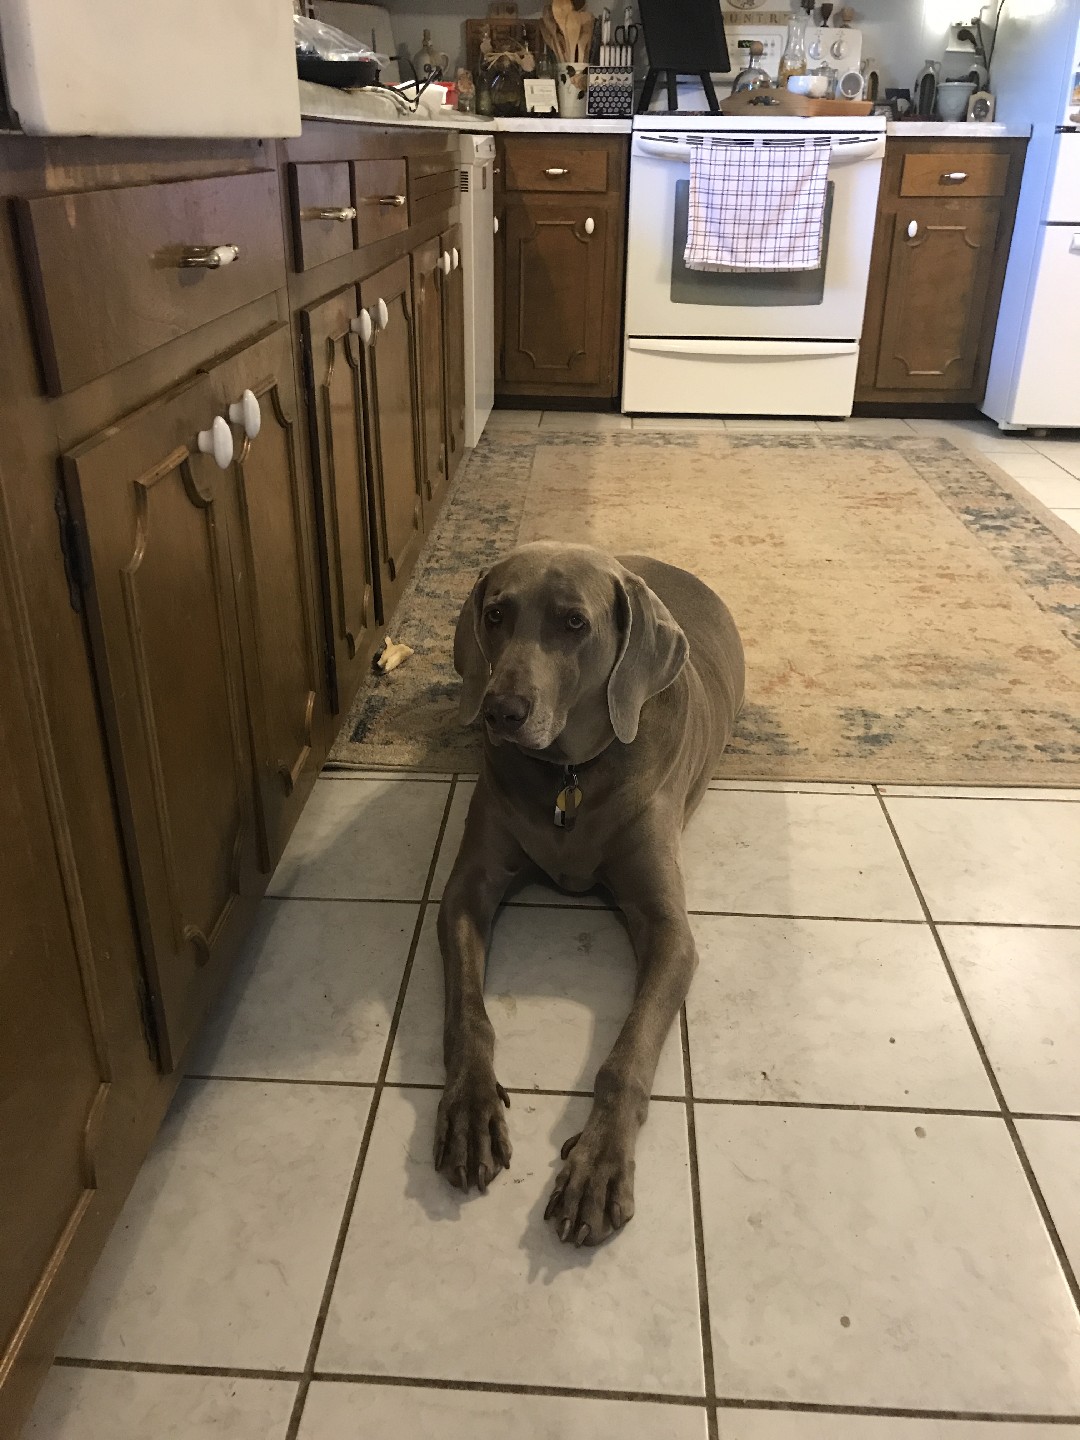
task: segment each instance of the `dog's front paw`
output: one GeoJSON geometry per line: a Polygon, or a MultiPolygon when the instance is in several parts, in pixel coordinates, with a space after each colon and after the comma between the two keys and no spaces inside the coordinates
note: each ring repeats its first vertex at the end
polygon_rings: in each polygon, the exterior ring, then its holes
{"type": "Polygon", "coordinates": [[[634,1183],[636,1126],[606,1118],[595,1125],[591,1120],[584,1131],[567,1141],[560,1152],[565,1163],[557,1178],[544,1217],[552,1219],[562,1242],[573,1241],[576,1246],[597,1245],[622,1228],[634,1215],[634,1183]]]}
{"type": "Polygon", "coordinates": [[[436,1123],[434,1149],[434,1167],[445,1174],[449,1182],[466,1193],[474,1183],[482,1193],[499,1170],[510,1167],[512,1149],[503,1110],[509,1107],[509,1097],[490,1068],[467,1068],[449,1078],[440,1101],[436,1123]]]}

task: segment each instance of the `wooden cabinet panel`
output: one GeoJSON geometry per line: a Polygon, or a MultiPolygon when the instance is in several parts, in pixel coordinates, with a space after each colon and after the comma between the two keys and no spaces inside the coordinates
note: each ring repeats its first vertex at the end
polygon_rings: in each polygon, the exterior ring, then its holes
{"type": "Polygon", "coordinates": [[[506,381],[544,386],[599,385],[609,366],[603,343],[604,294],[610,219],[606,208],[582,197],[512,196],[507,198],[505,232],[507,280],[503,375],[506,381]]]}
{"type": "Polygon", "coordinates": [[[578,137],[578,144],[568,145],[563,138],[540,139],[530,136],[527,141],[508,140],[505,149],[505,185],[508,190],[541,193],[577,192],[606,193],[609,183],[609,152],[604,143],[595,145],[578,137]]]}
{"type": "Polygon", "coordinates": [[[432,514],[442,500],[448,484],[446,407],[444,391],[444,369],[443,280],[441,258],[444,251],[440,237],[435,237],[417,249],[413,255],[413,278],[417,341],[425,510],[430,506],[432,514]]]}
{"type": "Polygon", "coordinates": [[[306,270],[348,253],[354,248],[356,216],[352,198],[349,165],[342,163],[301,163],[288,166],[290,200],[296,268],[306,270]]]}
{"type": "Polygon", "coordinates": [[[460,224],[456,224],[442,236],[443,254],[452,257],[449,273],[443,268],[442,298],[443,304],[443,354],[442,367],[445,383],[446,446],[448,482],[455,478],[465,453],[465,420],[466,398],[464,358],[464,330],[465,326],[463,252],[463,232],[460,224]]]}
{"type": "Polygon", "coordinates": [[[311,450],[316,470],[316,494],[324,612],[329,644],[330,706],[337,715],[347,710],[362,678],[374,646],[376,628],[373,547],[370,536],[368,476],[362,418],[359,341],[351,328],[359,313],[356,287],[350,286],[302,312],[311,450]]]}
{"type": "Polygon", "coordinates": [[[973,384],[983,317],[982,304],[992,267],[998,223],[997,202],[971,200],[946,203],[930,200],[906,204],[896,216],[875,383],[883,389],[924,389],[965,390],[973,384]]]}
{"type": "Polygon", "coordinates": [[[368,464],[374,481],[379,616],[384,622],[395,605],[421,548],[424,533],[419,456],[418,388],[415,361],[414,318],[411,293],[411,269],[406,257],[361,283],[361,304],[374,321],[370,341],[365,348],[365,415],[368,464]]]}
{"type": "Polygon", "coordinates": [[[63,457],[71,504],[84,538],[91,632],[152,999],[166,1067],[176,1065],[251,918],[243,899],[261,889],[253,818],[252,763],[246,727],[227,519],[229,475],[197,450],[197,436],[214,415],[210,381],[204,376],[63,457]]]}
{"type": "Polygon", "coordinates": [[[497,185],[494,200],[494,224],[495,230],[494,253],[494,276],[495,298],[494,312],[495,380],[497,385],[504,380],[505,315],[506,311],[506,206],[505,195],[497,185]]]}
{"type": "Polygon", "coordinates": [[[233,424],[236,452],[233,471],[235,510],[230,512],[231,556],[244,631],[243,664],[256,765],[258,813],[263,867],[268,873],[276,863],[315,777],[314,728],[318,675],[308,497],[299,463],[296,410],[289,329],[283,325],[220,365],[211,374],[215,412],[229,414],[231,406],[239,406],[241,419],[233,424]],[[257,433],[250,437],[244,429],[256,418],[257,433]]]}
{"type": "Polygon", "coordinates": [[[904,157],[899,192],[902,197],[926,197],[933,196],[973,198],[1004,195],[1009,171],[1009,156],[1002,154],[973,151],[969,148],[952,151],[942,151],[929,154],[914,154],[904,157]]]}
{"type": "Polygon", "coordinates": [[[10,1355],[22,1323],[32,1320],[42,1292],[67,1254],[97,1183],[98,1151],[107,1127],[118,1119],[89,936],[46,723],[41,710],[25,613],[21,614],[0,498],[0,672],[5,677],[0,702],[0,824],[3,836],[3,863],[0,867],[0,1012],[4,1037],[0,1050],[0,1174],[0,1356],[10,1355]]]}
{"type": "Polygon", "coordinates": [[[408,231],[409,219],[406,163],[402,158],[354,161],[352,167],[358,220],[358,244],[362,246],[408,231]]]}
{"type": "Polygon", "coordinates": [[[45,196],[15,201],[28,257],[35,313],[47,379],[53,393],[66,392],[285,285],[284,249],[276,172],[259,173],[45,196]],[[181,267],[181,260],[193,247],[237,246],[238,259],[217,269],[181,267]]]}

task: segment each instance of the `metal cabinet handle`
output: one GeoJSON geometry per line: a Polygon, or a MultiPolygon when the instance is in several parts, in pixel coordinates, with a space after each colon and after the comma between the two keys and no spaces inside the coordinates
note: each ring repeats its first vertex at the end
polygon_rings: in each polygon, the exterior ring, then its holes
{"type": "Polygon", "coordinates": [[[317,219],[347,223],[356,219],[357,211],[352,205],[344,207],[318,207],[304,212],[304,219],[317,219]]]}
{"type": "Polygon", "coordinates": [[[373,318],[380,332],[386,330],[388,327],[390,316],[387,304],[384,299],[380,297],[373,308],[375,312],[373,318]]]}
{"type": "Polygon", "coordinates": [[[223,471],[231,465],[234,455],[234,447],[232,431],[225,418],[219,415],[215,417],[210,428],[199,433],[197,439],[198,450],[204,454],[212,455],[215,462],[223,471]]]}
{"type": "Polygon", "coordinates": [[[460,253],[457,247],[453,247],[451,252],[452,262],[452,269],[457,270],[460,265],[460,253]]]}
{"type": "Polygon", "coordinates": [[[440,256],[438,263],[444,275],[449,275],[452,267],[451,255],[444,251],[440,256]]]}
{"type": "Polygon", "coordinates": [[[257,438],[261,428],[261,410],[258,398],[250,389],[245,389],[240,399],[230,404],[228,410],[228,417],[231,423],[241,425],[248,440],[252,441],[257,438]]]}
{"type": "Polygon", "coordinates": [[[912,239],[917,236],[919,228],[918,221],[912,220],[907,227],[907,236],[912,239]]]}
{"type": "Polygon", "coordinates": [[[545,170],[545,174],[549,177],[554,178],[564,177],[570,173],[569,169],[564,167],[550,167],[545,170]]]}
{"type": "Polygon", "coordinates": [[[350,321],[350,331],[359,336],[361,343],[366,347],[371,345],[374,336],[375,328],[372,316],[366,309],[362,309],[356,317],[350,321]]]}
{"type": "Polygon", "coordinates": [[[940,177],[941,183],[948,184],[957,184],[965,182],[969,177],[968,172],[958,171],[942,173],[940,177]]]}
{"type": "Polygon", "coordinates": [[[584,227],[586,234],[591,236],[595,231],[595,222],[592,217],[588,217],[585,222],[584,227]]]}
{"type": "Polygon", "coordinates": [[[376,203],[381,206],[399,208],[404,207],[406,203],[406,196],[402,194],[392,194],[378,197],[376,203]]]}
{"type": "Polygon", "coordinates": [[[182,254],[179,261],[179,268],[198,268],[217,269],[233,263],[239,259],[240,253],[239,247],[233,244],[225,244],[214,246],[196,246],[186,249],[182,254]]]}

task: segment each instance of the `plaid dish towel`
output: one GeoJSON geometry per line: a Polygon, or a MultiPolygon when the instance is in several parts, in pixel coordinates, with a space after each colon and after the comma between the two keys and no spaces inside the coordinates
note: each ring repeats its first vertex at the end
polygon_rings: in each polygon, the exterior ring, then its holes
{"type": "Polygon", "coordinates": [[[823,226],[831,146],[827,135],[790,140],[770,139],[767,144],[709,137],[694,149],[691,158],[688,234],[684,257],[686,268],[701,271],[792,271],[817,269],[821,266],[823,226]]]}

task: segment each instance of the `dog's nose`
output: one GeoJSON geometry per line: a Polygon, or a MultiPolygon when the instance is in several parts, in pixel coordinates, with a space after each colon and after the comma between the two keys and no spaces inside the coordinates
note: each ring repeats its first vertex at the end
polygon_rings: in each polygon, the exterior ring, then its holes
{"type": "Polygon", "coordinates": [[[494,728],[509,731],[519,729],[529,715],[531,703],[524,697],[513,694],[495,694],[486,697],[484,705],[484,717],[494,728]]]}

